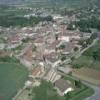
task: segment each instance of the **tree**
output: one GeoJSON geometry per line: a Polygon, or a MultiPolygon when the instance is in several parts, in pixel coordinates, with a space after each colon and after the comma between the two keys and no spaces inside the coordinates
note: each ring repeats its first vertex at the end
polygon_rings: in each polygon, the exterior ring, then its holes
{"type": "Polygon", "coordinates": [[[74,23],[72,21],[67,27],[68,30],[75,30],[76,28],[74,23]]]}
{"type": "Polygon", "coordinates": [[[66,56],[63,55],[61,59],[61,61],[62,61],[66,60],[66,56]]]}
{"type": "Polygon", "coordinates": [[[44,18],[46,19],[44,20],[49,21],[53,21],[53,17],[52,16],[48,16],[44,18]]]}
{"type": "Polygon", "coordinates": [[[61,49],[65,49],[66,47],[64,44],[60,45],[59,49],[60,48],[61,49]]]}
{"type": "Polygon", "coordinates": [[[74,49],[75,52],[79,50],[78,46],[77,48],[76,46],[74,49]]]}
{"type": "Polygon", "coordinates": [[[87,43],[85,41],[82,46],[83,48],[83,49],[87,47],[87,43]]]}
{"type": "Polygon", "coordinates": [[[86,44],[88,45],[92,43],[94,41],[90,38],[86,40],[86,44]]]}
{"type": "Polygon", "coordinates": [[[74,61],[75,59],[75,57],[71,57],[71,60],[74,61]]]}
{"type": "Polygon", "coordinates": [[[93,59],[96,60],[96,56],[97,56],[96,52],[93,52],[93,59]]]}
{"type": "Polygon", "coordinates": [[[83,45],[85,40],[83,40],[83,39],[78,42],[79,45],[83,45]]]}
{"type": "Polygon", "coordinates": [[[92,56],[94,60],[100,60],[100,49],[98,49],[98,50],[93,52],[93,56],[92,56]]]}
{"type": "Polygon", "coordinates": [[[65,93],[66,100],[69,100],[72,96],[70,92],[69,91],[66,95],[65,93]]]}
{"type": "Polygon", "coordinates": [[[75,81],[75,86],[79,88],[81,87],[81,81],[79,80],[80,81],[76,80],[75,81]]]}
{"type": "Polygon", "coordinates": [[[91,40],[92,38],[92,40],[97,38],[97,33],[93,33],[90,38],[91,40]]]}

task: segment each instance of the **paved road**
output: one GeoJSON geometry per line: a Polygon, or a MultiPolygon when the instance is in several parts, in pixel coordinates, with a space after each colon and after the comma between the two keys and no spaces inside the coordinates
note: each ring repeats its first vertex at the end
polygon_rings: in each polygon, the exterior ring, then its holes
{"type": "Polygon", "coordinates": [[[88,86],[90,86],[95,92],[93,96],[92,94],[92,96],[85,99],[86,100],[100,100],[100,87],[98,86],[93,85],[85,82],[82,82],[88,86]]]}

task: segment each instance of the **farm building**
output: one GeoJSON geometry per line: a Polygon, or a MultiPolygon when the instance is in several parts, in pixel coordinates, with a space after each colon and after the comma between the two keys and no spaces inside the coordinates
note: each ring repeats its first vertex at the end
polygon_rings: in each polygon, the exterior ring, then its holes
{"type": "Polygon", "coordinates": [[[72,85],[70,81],[67,81],[63,79],[60,79],[58,80],[54,83],[55,87],[60,95],[63,96],[63,95],[68,93],[69,92],[74,90],[72,85]]]}

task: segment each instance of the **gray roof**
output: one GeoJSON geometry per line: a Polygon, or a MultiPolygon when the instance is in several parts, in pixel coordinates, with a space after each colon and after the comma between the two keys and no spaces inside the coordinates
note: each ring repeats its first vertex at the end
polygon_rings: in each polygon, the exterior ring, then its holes
{"type": "Polygon", "coordinates": [[[69,84],[66,80],[62,79],[60,79],[55,82],[55,86],[62,92],[66,91],[66,89],[69,89],[67,88],[72,87],[70,83],[69,84]]]}

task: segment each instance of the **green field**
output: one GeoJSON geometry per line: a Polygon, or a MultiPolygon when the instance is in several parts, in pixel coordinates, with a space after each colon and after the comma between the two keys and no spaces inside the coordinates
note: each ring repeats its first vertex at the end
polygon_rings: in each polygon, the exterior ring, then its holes
{"type": "Polygon", "coordinates": [[[82,54],[85,56],[87,56],[91,57],[94,51],[98,51],[96,50],[100,49],[100,41],[97,42],[99,43],[97,43],[92,47],[82,54]]]}
{"type": "MultiPolygon", "coordinates": [[[[99,59],[95,60],[93,58],[93,53],[98,50],[100,49],[100,43],[99,42],[97,43],[92,47],[85,52],[83,54],[80,58],[77,59],[72,62],[74,68],[75,66],[77,68],[78,67],[79,68],[84,67],[93,68],[99,70],[100,70],[100,60],[99,59]]],[[[99,50],[98,55],[100,58],[100,52],[99,50]]]]}
{"type": "Polygon", "coordinates": [[[5,63],[0,63],[0,100],[11,100],[12,97],[15,96],[19,89],[21,89],[24,85],[24,83],[27,78],[28,73],[26,68],[25,68],[21,65],[17,64],[5,63]]]}

